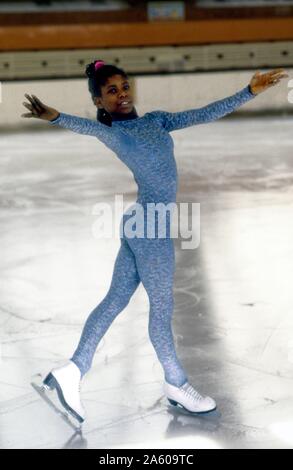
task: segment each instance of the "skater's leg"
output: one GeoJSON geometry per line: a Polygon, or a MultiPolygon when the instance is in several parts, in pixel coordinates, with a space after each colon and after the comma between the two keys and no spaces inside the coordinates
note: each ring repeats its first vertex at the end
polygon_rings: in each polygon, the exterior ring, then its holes
{"type": "Polygon", "coordinates": [[[180,386],[188,380],[185,372],[176,354],[171,323],[174,303],[173,292],[173,286],[175,263],[174,244],[171,238],[152,239],[142,238],[126,239],[135,255],[137,268],[139,275],[148,295],[150,304],[149,325],[149,335],[158,358],[163,368],[165,376],[165,380],[169,383],[176,386],[180,386]]]}
{"type": "Polygon", "coordinates": [[[89,370],[94,355],[99,342],[113,321],[122,310],[126,307],[129,302],[131,297],[139,285],[140,281],[136,266],[135,257],[126,241],[121,238],[121,245],[115,263],[110,287],[107,294],[99,304],[90,314],[86,322],[77,348],[71,359],[79,368],[82,376],[89,370]]]}

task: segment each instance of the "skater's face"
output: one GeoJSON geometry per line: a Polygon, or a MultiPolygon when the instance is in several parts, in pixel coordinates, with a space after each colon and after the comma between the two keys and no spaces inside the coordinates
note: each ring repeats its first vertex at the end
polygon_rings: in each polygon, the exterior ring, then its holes
{"type": "Polygon", "coordinates": [[[109,77],[105,85],[101,87],[101,97],[95,97],[95,103],[98,108],[103,108],[110,113],[115,112],[123,114],[126,114],[132,111],[133,107],[133,98],[132,93],[131,86],[128,80],[124,77],[120,75],[114,75],[111,77],[109,77]]]}

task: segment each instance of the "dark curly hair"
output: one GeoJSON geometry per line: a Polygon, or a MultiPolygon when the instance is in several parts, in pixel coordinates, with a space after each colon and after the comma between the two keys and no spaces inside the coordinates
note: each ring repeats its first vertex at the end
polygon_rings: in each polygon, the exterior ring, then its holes
{"type": "MultiPolygon", "coordinates": [[[[117,74],[121,75],[126,79],[128,79],[126,72],[122,69],[114,65],[106,64],[96,69],[94,64],[98,61],[96,59],[93,63],[87,64],[85,72],[88,78],[88,89],[91,95],[93,103],[95,97],[101,97],[101,86],[104,86],[106,83],[108,78],[112,76],[117,74]]],[[[112,126],[112,118],[110,114],[103,108],[98,108],[97,113],[97,120],[108,126],[112,126]]]]}

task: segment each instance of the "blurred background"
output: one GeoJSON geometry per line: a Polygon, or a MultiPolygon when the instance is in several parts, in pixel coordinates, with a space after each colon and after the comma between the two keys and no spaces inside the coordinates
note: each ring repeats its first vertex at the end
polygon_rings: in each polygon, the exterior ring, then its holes
{"type": "MultiPolygon", "coordinates": [[[[293,64],[293,0],[197,0],[153,2],[149,1],[91,0],[56,1],[50,0],[26,1],[19,0],[11,2],[0,0],[0,80],[2,84],[2,100],[0,115],[0,125],[21,123],[20,115],[22,95],[26,92],[36,93],[42,99],[50,101],[51,105],[72,112],[79,109],[82,114],[89,117],[96,116],[87,92],[84,71],[86,64],[96,58],[122,66],[131,76],[136,77],[137,105],[141,113],[154,109],[159,96],[161,106],[174,110],[203,103],[229,93],[246,84],[253,70],[280,67],[292,68],[293,64]],[[68,84],[74,82],[75,93],[69,93],[68,84]],[[187,79],[190,87],[182,89],[187,79]]],[[[288,90],[283,87],[268,95],[270,99],[262,96],[246,107],[247,111],[273,110],[292,111],[285,94],[288,90]]]]}

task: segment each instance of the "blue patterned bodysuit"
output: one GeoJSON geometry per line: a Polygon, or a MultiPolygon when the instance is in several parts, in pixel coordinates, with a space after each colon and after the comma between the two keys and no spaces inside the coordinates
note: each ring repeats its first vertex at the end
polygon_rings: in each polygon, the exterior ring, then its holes
{"type": "MultiPolygon", "coordinates": [[[[148,295],[150,309],[148,331],[150,339],[164,372],[164,379],[174,386],[180,386],[189,380],[176,354],[171,324],[174,301],[173,296],[173,283],[175,267],[174,245],[171,236],[167,217],[166,222],[167,230],[165,238],[153,237],[129,237],[120,231],[120,247],[115,261],[111,283],[106,295],[90,314],[84,326],[78,346],[71,359],[79,368],[83,376],[90,368],[98,343],[119,313],[126,307],[141,281],[148,295]]],[[[200,108],[176,112],[157,111],[149,112],[141,117],[125,120],[114,120],[111,127],[100,122],[63,113],[54,120],[49,122],[79,133],[96,137],[115,153],[130,169],[138,186],[137,202],[145,207],[148,202],[156,203],[161,202],[167,204],[176,201],[177,183],[177,170],[175,161],[173,140],[169,133],[173,131],[195,125],[214,121],[233,111],[257,95],[252,94],[249,85],[233,95],[200,108]]],[[[123,214],[121,229],[130,215],[123,214]]]]}

